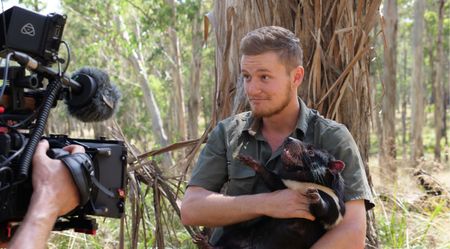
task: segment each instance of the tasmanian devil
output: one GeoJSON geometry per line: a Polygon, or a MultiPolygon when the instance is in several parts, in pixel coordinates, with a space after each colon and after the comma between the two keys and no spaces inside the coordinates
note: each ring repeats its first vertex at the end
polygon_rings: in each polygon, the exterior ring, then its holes
{"type": "Polygon", "coordinates": [[[337,225],[342,219],[345,212],[345,208],[343,200],[344,184],[340,173],[344,167],[344,163],[334,158],[331,154],[323,150],[317,149],[294,138],[289,138],[283,143],[281,158],[282,166],[276,174],[268,170],[262,165],[251,157],[244,155],[238,155],[237,158],[252,168],[260,175],[267,186],[273,191],[288,188],[305,193],[310,202],[309,209],[312,215],[316,217],[315,221],[300,218],[284,219],[279,219],[268,217],[264,217],[250,227],[238,224],[225,227],[223,235],[214,248],[233,249],[239,248],[258,249],[272,249],[309,248],[329,229],[337,225]]]}

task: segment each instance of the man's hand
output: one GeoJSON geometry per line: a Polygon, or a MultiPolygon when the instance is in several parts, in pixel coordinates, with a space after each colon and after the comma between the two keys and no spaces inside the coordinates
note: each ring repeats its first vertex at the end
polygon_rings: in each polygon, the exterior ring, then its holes
{"type": "Polygon", "coordinates": [[[288,189],[284,189],[268,193],[266,198],[264,214],[271,217],[276,218],[304,218],[309,220],[313,220],[316,218],[310,214],[309,207],[309,200],[304,193],[300,193],[296,191],[288,189]]]}
{"type": "MultiPolygon", "coordinates": [[[[49,158],[47,152],[49,148],[49,144],[46,140],[42,140],[38,145],[32,161],[33,166],[32,179],[32,183],[34,190],[32,195],[41,194],[45,195],[48,202],[54,204],[57,211],[57,215],[60,216],[65,214],[76,208],[79,202],[79,194],[76,186],[69,171],[63,163],[62,161],[49,158]]],[[[72,145],[62,148],[72,154],[85,152],[83,147],[76,145],[72,145]]]]}
{"type": "MultiPolygon", "coordinates": [[[[28,210],[18,230],[11,241],[9,248],[45,248],[47,240],[57,218],[69,212],[78,206],[79,202],[79,195],[78,190],[67,167],[59,160],[50,159],[47,155],[49,145],[47,141],[43,140],[38,145],[32,161],[32,178],[33,192],[28,210]]],[[[83,147],[76,145],[73,145],[62,148],[72,154],[85,152],[83,147]]]]}
{"type": "Polygon", "coordinates": [[[365,247],[366,227],[366,211],[365,207],[364,200],[358,199],[360,200],[352,200],[345,203],[346,211],[342,221],[338,225],[332,229],[327,231],[311,248],[314,249],[330,248],[341,249],[362,249],[365,247]]]}

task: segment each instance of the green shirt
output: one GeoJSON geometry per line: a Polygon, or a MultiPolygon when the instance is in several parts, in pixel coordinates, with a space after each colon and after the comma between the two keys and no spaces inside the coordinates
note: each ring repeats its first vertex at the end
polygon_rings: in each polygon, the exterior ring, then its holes
{"type": "MultiPolygon", "coordinates": [[[[270,192],[254,170],[235,158],[239,154],[248,155],[257,160],[268,169],[276,172],[281,164],[281,147],[272,153],[272,149],[261,133],[261,119],[254,118],[249,111],[222,120],[210,133],[206,144],[200,155],[189,182],[189,186],[200,186],[210,191],[219,192],[232,196],[270,192]]],[[[316,110],[309,109],[299,98],[301,108],[296,128],[290,136],[311,144],[320,149],[325,149],[338,159],[344,161],[346,167],[342,173],[345,184],[344,201],[364,199],[367,210],[374,206],[370,189],[367,180],[362,160],[357,146],[348,129],[343,125],[331,120],[323,118],[316,110]]],[[[215,243],[219,234],[215,233],[211,242],[215,243]]]]}

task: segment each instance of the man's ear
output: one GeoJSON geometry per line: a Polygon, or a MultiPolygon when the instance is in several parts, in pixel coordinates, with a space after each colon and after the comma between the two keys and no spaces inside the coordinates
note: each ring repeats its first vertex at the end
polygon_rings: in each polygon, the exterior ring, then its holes
{"type": "Polygon", "coordinates": [[[303,81],[304,73],[304,68],[301,66],[297,66],[297,67],[293,69],[294,73],[294,83],[298,86],[300,86],[303,81]]]}

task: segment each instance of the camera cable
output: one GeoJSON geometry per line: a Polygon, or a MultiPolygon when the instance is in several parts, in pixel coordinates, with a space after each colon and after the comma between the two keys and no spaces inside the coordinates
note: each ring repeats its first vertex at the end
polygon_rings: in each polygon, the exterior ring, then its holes
{"type": "Polygon", "coordinates": [[[36,120],[35,126],[26,145],[25,149],[20,159],[19,170],[19,179],[23,181],[28,177],[32,158],[35,151],[36,147],[42,136],[44,132],[45,127],[50,111],[54,102],[62,87],[62,83],[59,79],[55,79],[48,85],[46,94],[47,96],[42,105],[41,110],[36,120]]]}
{"type": "Polygon", "coordinates": [[[20,140],[21,147],[17,150],[16,151],[13,155],[9,156],[6,160],[0,163],[0,168],[2,168],[8,166],[11,161],[15,158],[21,154],[24,149],[26,144],[25,141],[24,135],[17,131],[14,127],[8,126],[3,126],[6,127],[18,135],[18,137],[20,140]]]}

